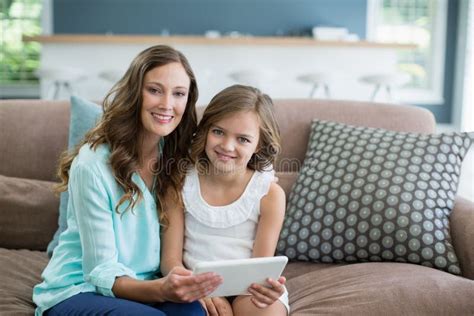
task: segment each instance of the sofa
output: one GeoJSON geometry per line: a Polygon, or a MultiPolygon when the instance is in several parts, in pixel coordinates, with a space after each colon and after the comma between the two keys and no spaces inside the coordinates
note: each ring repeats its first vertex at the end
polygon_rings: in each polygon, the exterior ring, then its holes
{"type": "MultiPolygon", "coordinates": [[[[49,260],[44,250],[57,228],[59,198],[50,191],[56,181],[55,170],[60,153],[67,147],[70,106],[69,101],[23,100],[1,100],[0,106],[0,315],[32,315],[35,307],[31,299],[32,287],[40,281],[40,275],[49,260]]],[[[436,269],[414,264],[394,262],[336,263],[290,262],[283,273],[286,277],[292,315],[344,314],[361,315],[474,315],[474,205],[472,201],[456,197],[454,208],[450,216],[450,231],[454,248],[459,260],[462,273],[458,276],[436,269]]],[[[281,158],[300,162],[304,159],[312,119],[335,121],[353,125],[419,133],[433,133],[435,129],[435,119],[429,111],[415,107],[375,103],[331,100],[275,100],[275,107],[282,134],[282,147],[281,158]]],[[[277,171],[278,181],[288,195],[298,174],[298,164],[281,164],[285,167],[277,171]]]]}

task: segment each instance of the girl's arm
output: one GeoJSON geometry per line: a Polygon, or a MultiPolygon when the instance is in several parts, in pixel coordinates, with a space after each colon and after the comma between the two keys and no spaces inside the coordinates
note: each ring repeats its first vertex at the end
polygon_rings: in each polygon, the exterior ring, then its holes
{"type": "Polygon", "coordinates": [[[165,204],[172,207],[167,207],[167,213],[169,222],[168,226],[164,228],[161,238],[162,240],[161,263],[160,267],[162,275],[166,276],[174,267],[178,266],[184,268],[182,260],[184,237],[184,210],[168,199],[165,204]]]}
{"type": "MultiPolygon", "coordinates": [[[[253,257],[269,257],[274,255],[280,232],[284,220],[286,199],[284,190],[276,183],[272,181],[268,194],[262,198],[260,206],[260,216],[257,229],[256,237],[253,249],[253,257]]],[[[271,305],[283,294],[285,290],[283,285],[286,281],[285,277],[281,277],[277,280],[267,279],[270,288],[257,284],[252,284],[248,290],[252,295],[251,301],[259,308],[264,308],[271,305]]]]}
{"type": "MultiPolygon", "coordinates": [[[[183,273],[186,275],[192,275],[192,272],[184,268],[182,260],[184,237],[184,211],[181,206],[176,207],[172,200],[167,200],[165,204],[172,207],[167,207],[168,222],[168,226],[164,228],[161,238],[162,242],[161,264],[160,266],[161,272],[165,277],[162,279],[170,278],[174,278],[175,281],[180,281],[179,276],[175,276],[176,272],[183,273]]],[[[225,315],[222,311],[222,302],[218,302],[217,306],[212,305],[216,311],[220,311],[218,315],[225,315]]],[[[210,283],[203,288],[209,290],[204,294],[207,295],[215,289],[210,283]]],[[[209,282],[200,275],[196,276],[197,283],[204,281],[209,282]]],[[[203,298],[201,302],[207,313],[207,306],[203,298]]],[[[184,291],[187,300],[188,298],[188,291],[184,291]]],[[[196,294],[193,295],[193,300],[196,300],[196,294]]],[[[197,295],[202,295],[199,291],[197,295]]],[[[190,284],[196,286],[196,285],[197,284],[190,284]]]]}
{"type": "Polygon", "coordinates": [[[285,193],[281,187],[276,183],[272,182],[268,193],[261,199],[260,208],[260,216],[258,224],[256,236],[253,249],[253,257],[267,257],[274,256],[281,228],[282,228],[285,212],[285,204],[286,202],[285,193]]]}

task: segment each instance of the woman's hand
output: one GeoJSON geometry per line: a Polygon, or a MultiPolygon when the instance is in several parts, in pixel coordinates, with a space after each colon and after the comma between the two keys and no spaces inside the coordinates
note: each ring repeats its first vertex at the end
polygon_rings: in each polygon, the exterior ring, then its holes
{"type": "Polygon", "coordinates": [[[193,275],[191,271],[181,267],[175,267],[166,276],[161,279],[160,301],[183,302],[192,302],[203,298],[213,292],[222,282],[222,277],[214,273],[205,273],[197,275],[193,275]]]}
{"type": "Polygon", "coordinates": [[[231,305],[227,299],[223,297],[214,297],[210,298],[204,298],[200,300],[201,303],[204,308],[205,309],[208,316],[233,316],[232,306],[231,305]]]}
{"type": "Polygon", "coordinates": [[[286,281],[286,278],[282,276],[276,281],[271,279],[267,279],[267,283],[272,287],[269,288],[259,284],[254,283],[249,287],[248,291],[252,296],[251,300],[257,308],[265,308],[273,304],[285,291],[284,285],[286,281]]]}

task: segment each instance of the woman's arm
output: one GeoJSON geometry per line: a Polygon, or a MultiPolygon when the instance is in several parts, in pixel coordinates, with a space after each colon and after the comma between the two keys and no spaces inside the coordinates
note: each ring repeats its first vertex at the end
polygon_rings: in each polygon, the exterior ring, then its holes
{"type": "Polygon", "coordinates": [[[89,165],[79,165],[71,172],[70,185],[70,203],[74,204],[75,215],[77,219],[79,233],[81,237],[81,245],[83,256],[83,268],[85,281],[95,286],[99,293],[106,296],[114,296],[144,302],[160,302],[164,301],[187,302],[202,298],[220,283],[221,278],[212,274],[206,274],[195,276],[183,268],[176,268],[165,277],[157,280],[137,280],[135,271],[126,266],[118,260],[119,255],[115,240],[115,234],[112,216],[113,211],[110,206],[109,196],[104,182],[107,175],[101,174],[101,170],[89,165]]]}
{"type": "Polygon", "coordinates": [[[214,273],[206,273],[198,275],[194,275],[188,270],[181,267],[175,267],[164,277],[160,279],[146,281],[138,280],[126,276],[117,278],[112,289],[116,296],[130,300],[138,301],[147,303],[162,302],[168,301],[173,302],[192,302],[201,299],[214,291],[216,287],[222,283],[222,278],[214,273]]]}
{"type": "Polygon", "coordinates": [[[167,200],[165,205],[168,205],[167,212],[169,224],[165,227],[161,237],[162,239],[161,265],[160,267],[162,275],[166,276],[175,266],[183,267],[182,257],[184,237],[184,211],[181,207],[177,206],[171,200],[167,200]]]}

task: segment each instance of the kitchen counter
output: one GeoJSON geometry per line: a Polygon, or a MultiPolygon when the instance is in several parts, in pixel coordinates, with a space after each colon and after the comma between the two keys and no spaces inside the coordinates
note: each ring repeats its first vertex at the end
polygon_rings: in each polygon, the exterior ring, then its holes
{"type": "Polygon", "coordinates": [[[417,47],[413,44],[386,43],[367,41],[327,41],[318,40],[308,37],[257,37],[245,36],[233,37],[227,36],[214,38],[210,38],[202,36],[155,36],[133,35],[89,35],[60,34],[56,35],[25,36],[23,41],[33,41],[43,43],[112,43],[135,44],[154,44],[158,43],[171,45],[180,44],[219,45],[264,45],[287,46],[306,46],[329,47],[347,47],[378,48],[411,49],[417,47]]]}
{"type": "MultiPolygon", "coordinates": [[[[407,44],[379,43],[364,41],[351,42],[335,41],[321,41],[310,38],[296,37],[230,37],[208,38],[201,36],[154,36],[110,35],[57,35],[24,37],[24,41],[35,41],[41,43],[41,67],[58,69],[77,68],[85,71],[88,79],[73,83],[75,92],[91,100],[101,100],[114,83],[100,77],[101,72],[109,70],[122,75],[132,60],[139,52],[152,45],[165,44],[172,46],[184,53],[194,70],[199,86],[199,104],[207,104],[213,96],[223,88],[236,83],[230,76],[231,73],[250,70],[258,72],[250,77],[254,80],[250,84],[256,86],[274,98],[304,98],[309,96],[311,85],[298,81],[298,77],[304,74],[315,72],[328,75],[330,88],[332,97],[337,99],[368,100],[374,87],[357,81],[361,76],[374,73],[391,73],[397,71],[397,60],[399,52],[409,49],[415,49],[415,45],[407,44]]],[[[51,78],[42,78],[40,82],[41,86],[41,97],[48,98],[52,97],[53,83],[51,78]]],[[[67,98],[67,94],[63,93],[59,98],[67,98]]]]}

